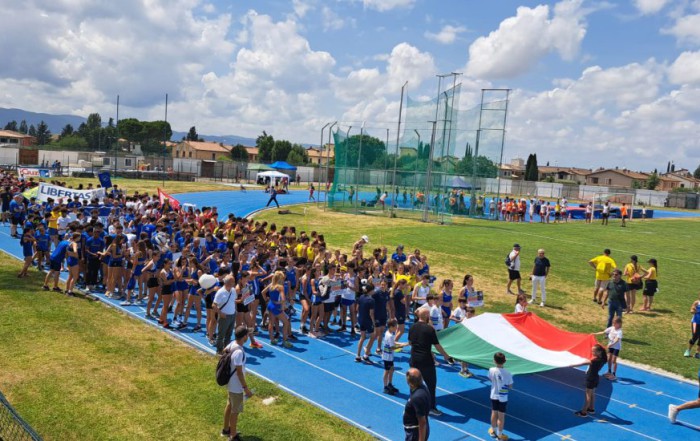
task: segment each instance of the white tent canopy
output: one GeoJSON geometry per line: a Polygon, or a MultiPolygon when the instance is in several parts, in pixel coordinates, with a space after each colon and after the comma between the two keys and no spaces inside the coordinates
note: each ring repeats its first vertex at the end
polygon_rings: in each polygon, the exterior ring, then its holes
{"type": "Polygon", "coordinates": [[[272,182],[276,185],[283,179],[290,180],[290,176],[284,173],[279,172],[274,170],[269,170],[271,171],[266,171],[260,172],[256,174],[256,182],[259,184],[265,184],[265,182],[272,182]]]}

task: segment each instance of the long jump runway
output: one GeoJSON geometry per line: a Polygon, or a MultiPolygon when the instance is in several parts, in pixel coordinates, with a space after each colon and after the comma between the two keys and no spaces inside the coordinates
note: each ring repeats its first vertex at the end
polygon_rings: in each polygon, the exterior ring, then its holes
{"type": "MultiPolygon", "coordinates": [[[[535,440],[647,439],[652,440],[691,439],[700,436],[700,426],[696,424],[700,410],[680,413],[678,424],[671,425],[666,418],[668,404],[680,404],[697,396],[698,385],[621,364],[618,369],[618,381],[614,382],[601,378],[596,399],[596,415],[582,418],[573,415],[582,405],[583,398],[584,370],[571,368],[560,369],[538,374],[516,376],[508,407],[505,432],[514,440],[535,440]]],[[[381,440],[403,440],[402,413],[408,390],[402,376],[408,368],[408,353],[397,353],[394,383],[401,392],[394,397],[382,393],[382,365],[379,356],[373,355],[371,365],[355,363],[356,340],[344,333],[316,340],[299,334],[299,310],[291,321],[299,339],[291,350],[270,345],[267,330],[261,329],[259,340],[265,347],[257,350],[247,348],[247,366],[250,372],[276,384],[285,390],[366,431],[381,440]]],[[[491,439],[487,432],[490,425],[489,385],[485,369],[473,368],[476,377],[465,379],[457,375],[458,368],[444,364],[438,367],[437,405],[445,413],[440,417],[430,418],[431,440],[491,439]]],[[[217,207],[221,215],[231,212],[238,216],[245,216],[264,206],[269,196],[261,191],[178,194],[179,201],[217,207]]],[[[145,318],[145,309],[139,306],[120,306],[118,302],[93,292],[104,303],[175,337],[199,350],[212,354],[216,351],[209,345],[203,332],[192,332],[197,317],[193,314],[187,327],[182,331],[164,330],[154,321],[145,318]]],[[[0,248],[21,259],[21,250],[17,240],[10,238],[7,225],[0,228],[0,248]]],[[[277,196],[281,205],[307,202],[308,191],[293,191],[288,195],[277,196]]],[[[301,225],[290,217],[290,224],[301,225]]],[[[212,361],[212,382],[214,366],[212,361]]]]}

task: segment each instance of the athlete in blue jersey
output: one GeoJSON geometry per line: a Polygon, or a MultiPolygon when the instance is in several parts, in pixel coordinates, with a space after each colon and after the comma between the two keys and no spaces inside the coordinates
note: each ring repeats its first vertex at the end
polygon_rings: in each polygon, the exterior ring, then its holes
{"type": "Polygon", "coordinates": [[[50,270],[46,276],[43,287],[45,291],[49,291],[49,283],[53,280],[53,291],[61,293],[62,291],[58,286],[60,272],[62,264],[66,256],[67,250],[71,242],[67,240],[61,240],[56,246],[50,257],[50,270]]]}

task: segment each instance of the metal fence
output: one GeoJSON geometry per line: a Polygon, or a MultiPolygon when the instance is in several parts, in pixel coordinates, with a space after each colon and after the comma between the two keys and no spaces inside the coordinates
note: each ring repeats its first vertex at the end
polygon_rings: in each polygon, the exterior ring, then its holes
{"type": "Polygon", "coordinates": [[[21,417],[6,399],[4,395],[0,392],[0,441],[41,441],[42,439],[21,417]]]}

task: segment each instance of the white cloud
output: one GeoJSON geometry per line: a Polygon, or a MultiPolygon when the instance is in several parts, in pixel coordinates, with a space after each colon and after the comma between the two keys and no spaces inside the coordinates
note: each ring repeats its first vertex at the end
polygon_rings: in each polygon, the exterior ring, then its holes
{"type": "Polygon", "coordinates": [[[373,9],[382,12],[389,11],[395,9],[399,9],[403,8],[407,9],[413,7],[416,1],[417,0],[362,0],[364,7],[368,9],[373,9]]]}
{"type": "Polygon", "coordinates": [[[293,8],[295,13],[299,18],[303,18],[311,8],[311,4],[306,1],[302,0],[293,0],[293,8]]]}
{"type": "Polygon", "coordinates": [[[650,15],[655,14],[661,11],[671,0],[633,0],[634,6],[638,9],[641,14],[646,15],[650,15]]]}
{"type": "Polygon", "coordinates": [[[662,33],[674,35],[680,42],[688,43],[696,45],[700,45],[700,14],[696,14],[692,15],[688,15],[679,17],[671,28],[663,29],[662,33]]]}
{"type": "Polygon", "coordinates": [[[669,79],[672,83],[681,85],[686,84],[700,84],[700,52],[690,52],[686,51],[679,55],[679,56],[669,68],[668,71],[669,79]]]}
{"type": "Polygon", "coordinates": [[[346,21],[327,6],[322,7],[322,15],[323,27],[324,31],[333,30],[339,30],[346,26],[346,21]]]}
{"type": "Polygon", "coordinates": [[[467,28],[462,26],[445,25],[438,33],[434,33],[427,31],[423,34],[427,39],[435,41],[444,44],[450,44],[454,42],[460,33],[466,32],[467,28]]]}
{"type": "Polygon", "coordinates": [[[555,5],[552,17],[548,5],[540,5],[534,8],[522,7],[517,8],[516,16],[507,18],[500,23],[499,28],[485,37],[481,37],[474,41],[469,49],[469,60],[466,71],[472,76],[487,78],[508,78],[517,76],[529,69],[548,53],[555,51],[565,60],[570,60],[575,57],[586,32],[585,13],[581,8],[582,0],[564,0],[555,5]]]}

